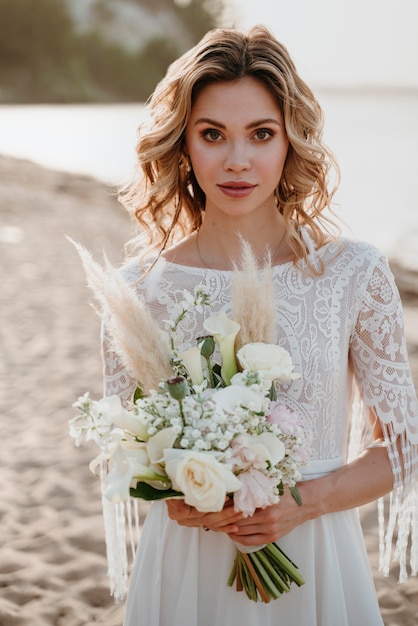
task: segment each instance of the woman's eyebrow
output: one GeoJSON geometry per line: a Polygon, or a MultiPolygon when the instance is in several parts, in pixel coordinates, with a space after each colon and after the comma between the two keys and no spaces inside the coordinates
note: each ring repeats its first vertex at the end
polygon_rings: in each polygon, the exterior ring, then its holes
{"type": "MultiPolygon", "coordinates": [[[[265,124],[273,124],[281,126],[281,122],[279,120],[272,118],[262,118],[249,123],[245,127],[246,130],[252,129],[261,126],[265,124]]],[[[194,123],[195,126],[203,123],[223,129],[226,129],[226,126],[222,123],[217,121],[210,118],[203,117],[197,119],[194,123]]]]}
{"type": "Polygon", "coordinates": [[[245,129],[250,129],[262,126],[266,124],[274,124],[280,126],[281,126],[281,122],[277,119],[271,118],[263,118],[254,121],[250,123],[245,126],[245,129]]]}
{"type": "Polygon", "coordinates": [[[219,128],[226,129],[226,126],[220,122],[218,122],[209,118],[203,117],[198,119],[194,122],[194,126],[204,123],[209,125],[218,127],[219,128]]]}

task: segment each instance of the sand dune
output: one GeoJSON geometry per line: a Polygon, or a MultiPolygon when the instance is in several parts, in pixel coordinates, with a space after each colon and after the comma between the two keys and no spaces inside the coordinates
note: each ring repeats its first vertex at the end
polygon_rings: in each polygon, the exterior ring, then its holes
{"type": "MultiPolygon", "coordinates": [[[[101,395],[101,367],[99,353],[99,320],[88,303],[89,295],[77,255],[65,235],[83,243],[99,258],[103,249],[116,265],[123,259],[123,244],[130,235],[130,222],[108,188],[89,178],[48,171],[29,163],[0,157],[0,261],[2,272],[0,295],[0,333],[2,349],[0,372],[2,442],[0,460],[0,626],[88,626],[93,625],[121,626],[123,606],[117,606],[109,596],[98,481],[89,473],[88,462],[96,449],[87,447],[76,449],[68,434],[68,419],[74,415],[71,405],[75,398],[89,389],[95,397],[101,395]]],[[[387,580],[377,573],[377,532],[374,506],[361,511],[385,626],[414,626],[418,618],[418,578],[402,586],[396,584],[396,568],[387,580]]],[[[410,350],[415,376],[418,381],[418,329],[417,295],[405,299],[410,350]]]]}

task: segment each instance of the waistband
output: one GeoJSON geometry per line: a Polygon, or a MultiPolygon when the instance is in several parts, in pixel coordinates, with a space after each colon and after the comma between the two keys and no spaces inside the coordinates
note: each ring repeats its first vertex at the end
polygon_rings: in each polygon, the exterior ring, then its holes
{"type": "Polygon", "coordinates": [[[308,463],[305,467],[301,468],[301,472],[304,479],[309,479],[318,478],[322,476],[330,473],[338,469],[344,465],[344,457],[338,457],[331,459],[325,459],[315,460],[308,463]]]}

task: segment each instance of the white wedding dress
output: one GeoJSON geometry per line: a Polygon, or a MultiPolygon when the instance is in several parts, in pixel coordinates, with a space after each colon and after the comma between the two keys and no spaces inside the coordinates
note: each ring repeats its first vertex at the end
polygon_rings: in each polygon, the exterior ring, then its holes
{"type": "MultiPolygon", "coordinates": [[[[393,527],[397,518],[401,540],[399,548],[402,571],[405,576],[406,543],[410,529],[412,506],[417,507],[418,434],[417,401],[407,362],[400,301],[392,276],[382,255],[370,245],[343,240],[326,246],[318,253],[311,248],[311,261],[324,264],[325,270],[320,276],[302,272],[289,263],[274,267],[278,332],[278,343],[291,353],[296,371],[302,376],[280,391],[280,396],[289,408],[298,412],[313,443],[314,457],[304,472],[305,479],[331,472],[347,462],[351,426],[358,434],[362,429],[353,417],[353,403],[358,385],[365,406],[374,410],[382,424],[393,467],[395,488],[387,543],[391,546],[393,527]],[[391,437],[396,434],[403,440],[404,458],[400,460],[391,437]],[[401,473],[402,464],[406,467],[404,482],[401,473]]],[[[267,604],[253,602],[226,585],[236,548],[226,535],[182,527],[168,518],[164,501],[152,504],[144,526],[130,584],[125,613],[124,626],[378,626],[382,624],[357,510],[350,510],[326,515],[302,525],[277,542],[299,568],[307,583],[299,588],[293,585],[290,592],[267,604]]],[[[230,286],[231,272],[181,266],[160,259],[143,282],[135,285],[139,295],[147,301],[154,316],[164,328],[164,321],[175,318],[184,290],[192,291],[200,283],[209,292],[215,305],[210,312],[224,308],[231,316],[230,286]]],[[[106,395],[117,393],[126,401],[136,385],[112,353],[104,352],[106,395]]],[[[180,340],[187,346],[195,345],[195,338],[203,334],[202,321],[210,313],[193,311],[181,327],[180,340]]],[[[141,275],[136,260],[130,260],[122,270],[126,280],[134,285],[141,275]]],[[[415,552],[413,568],[417,569],[418,536],[415,520],[415,552]]],[[[388,548],[383,565],[387,570],[392,553],[388,548]]],[[[358,402],[356,415],[362,419],[362,402],[358,402]]]]}

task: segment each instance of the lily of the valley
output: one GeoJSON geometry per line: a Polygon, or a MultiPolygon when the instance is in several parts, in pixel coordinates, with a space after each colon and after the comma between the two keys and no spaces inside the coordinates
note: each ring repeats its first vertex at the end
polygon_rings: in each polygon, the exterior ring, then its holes
{"type": "Polygon", "coordinates": [[[240,325],[227,317],[226,313],[222,310],[217,314],[206,319],[203,325],[206,331],[214,337],[219,349],[221,357],[221,375],[226,384],[229,385],[232,377],[238,370],[235,355],[235,339],[240,329],[240,325]]]}

